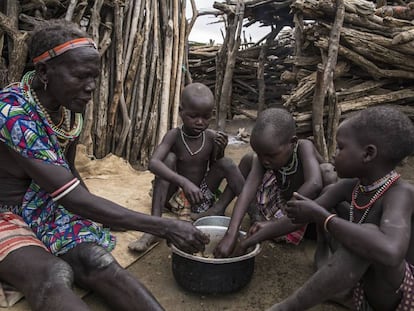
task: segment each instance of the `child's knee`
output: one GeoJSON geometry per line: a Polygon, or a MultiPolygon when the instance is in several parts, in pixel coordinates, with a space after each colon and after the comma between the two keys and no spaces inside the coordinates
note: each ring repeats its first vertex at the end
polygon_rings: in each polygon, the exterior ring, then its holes
{"type": "Polygon", "coordinates": [[[326,186],[332,184],[336,182],[338,177],[337,176],[337,172],[336,174],[335,167],[330,163],[321,163],[320,165],[321,175],[322,173],[323,185],[326,186]]]}
{"type": "Polygon", "coordinates": [[[246,154],[245,154],[240,161],[239,166],[239,168],[244,177],[248,177],[247,176],[251,169],[254,155],[254,153],[250,152],[246,154]]]}
{"type": "Polygon", "coordinates": [[[229,171],[237,168],[237,166],[232,159],[231,159],[227,157],[223,157],[216,161],[215,164],[216,165],[221,169],[225,171],[229,171]]]}

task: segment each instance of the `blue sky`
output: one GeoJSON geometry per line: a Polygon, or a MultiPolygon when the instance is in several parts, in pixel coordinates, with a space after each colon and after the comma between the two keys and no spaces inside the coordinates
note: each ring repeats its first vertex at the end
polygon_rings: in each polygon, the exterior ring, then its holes
{"type": "MultiPolygon", "coordinates": [[[[207,43],[211,39],[215,41],[215,43],[222,43],[223,41],[222,36],[220,31],[223,27],[223,23],[215,23],[218,19],[211,15],[205,16],[199,16],[189,36],[189,40],[198,42],[207,43]]],[[[259,22],[253,25],[243,29],[248,40],[251,35],[253,42],[256,42],[269,33],[269,27],[259,27],[259,22]]],[[[195,0],[197,7],[198,11],[208,10],[210,11],[214,9],[212,7],[214,0],[195,0]]],[[[192,14],[190,1],[187,1],[187,18],[191,18],[192,14]]],[[[217,2],[221,2],[220,0],[217,2]]]]}

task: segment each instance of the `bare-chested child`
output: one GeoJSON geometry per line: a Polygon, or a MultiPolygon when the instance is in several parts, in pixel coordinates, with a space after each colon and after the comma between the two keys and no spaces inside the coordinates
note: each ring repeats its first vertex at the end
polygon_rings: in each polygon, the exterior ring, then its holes
{"type": "MultiPolygon", "coordinates": [[[[223,133],[208,129],[214,106],[214,97],[211,91],[206,85],[199,83],[193,83],[186,86],[183,91],[179,111],[183,126],[168,131],[152,156],[148,167],[156,176],[153,190],[152,215],[161,216],[164,207],[178,215],[180,219],[190,220],[191,213],[202,213],[211,208],[221,212],[226,208],[221,206],[222,202],[217,197],[217,191],[223,179],[225,179],[233,194],[238,195],[243,187],[244,179],[236,164],[230,158],[224,157],[224,152],[227,145],[227,136],[223,133]]],[[[129,244],[129,248],[136,251],[144,251],[155,242],[156,237],[150,234],[146,234],[140,239],[129,244]]]]}
{"type": "Polygon", "coordinates": [[[253,207],[257,211],[249,214],[260,215],[260,220],[252,225],[248,238],[240,242],[237,248],[237,252],[244,250],[260,241],[277,238],[282,239],[289,243],[298,244],[302,239],[306,226],[292,223],[285,215],[285,205],[295,191],[307,196],[314,198],[318,196],[323,186],[321,171],[313,143],[309,140],[299,139],[296,135],[296,125],[292,116],[286,109],[270,108],[259,114],[251,134],[250,143],[254,153],[248,154],[241,160],[240,169],[247,178],[242,191],[237,199],[228,230],[213,253],[217,257],[229,257],[235,249],[240,225],[246,212],[253,207]]]}
{"type": "Polygon", "coordinates": [[[294,195],[294,200],[288,202],[287,215],[295,223],[315,222],[336,241],[338,245],[326,262],[306,283],[281,303],[275,305],[269,310],[305,310],[335,296],[339,293],[353,288],[354,310],[414,310],[414,265],[414,233],[412,227],[414,200],[414,187],[402,179],[395,169],[402,160],[414,153],[414,127],[409,118],[399,111],[393,108],[382,106],[364,110],[342,122],[337,133],[337,150],[335,158],[336,171],[341,179],[327,190],[315,201],[298,194],[294,195]],[[344,209],[343,201],[348,202],[350,208],[344,209]]]}

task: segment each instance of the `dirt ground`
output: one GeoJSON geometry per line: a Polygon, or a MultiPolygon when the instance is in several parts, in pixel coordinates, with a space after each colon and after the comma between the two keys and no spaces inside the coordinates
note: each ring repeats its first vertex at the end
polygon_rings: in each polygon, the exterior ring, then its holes
{"type": "MultiPolygon", "coordinates": [[[[172,274],[171,253],[165,242],[161,242],[149,252],[140,258],[135,254],[128,251],[127,243],[141,234],[134,232],[121,234],[116,255],[130,272],[136,276],[154,295],[167,311],[175,311],[198,310],[202,311],[229,310],[243,310],[253,311],[266,309],[276,302],[280,301],[301,285],[313,272],[312,262],[315,245],[313,241],[306,240],[297,247],[283,244],[263,243],[261,253],[255,258],[255,270],[251,282],[244,288],[238,292],[224,295],[202,295],[190,293],[178,286],[172,274]]],[[[81,173],[91,191],[134,209],[139,207],[138,211],[150,213],[150,197],[148,193],[151,185],[152,174],[148,172],[136,172],[119,158],[112,157],[110,161],[95,161],[85,160],[81,165],[81,173]]],[[[230,144],[226,154],[238,162],[243,155],[250,150],[249,143],[243,144],[230,144]]],[[[234,120],[227,128],[226,132],[230,135],[236,135],[238,128],[244,128],[249,133],[254,122],[247,119],[234,120]]],[[[109,310],[97,296],[89,294],[84,298],[92,310],[101,311],[109,310]]],[[[410,159],[400,170],[405,178],[414,181],[414,159],[410,159]]],[[[336,304],[326,303],[313,308],[312,310],[346,310],[336,304]]]]}
{"type": "MultiPolygon", "coordinates": [[[[303,283],[314,271],[312,266],[315,243],[306,239],[300,246],[295,246],[265,242],[259,255],[255,259],[255,270],[251,282],[244,288],[238,292],[224,295],[203,295],[191,293],[181,288],[176,282],[172,273],[171,252],[164,242],[160,243],[148,253],[128,265],[128,270],[138,278],[154,295],[167,311],[175,311],[198,310],[202,311],[231,310],[244,310],[248,311],[263,310],[286,297],[303,283]]],[[[122,173],[113,182],[111,178],[98,180],[93,190],[100,191],[102,196],[122,196],[119,186],[130,185],[130,174],[122,173]],[[112,183],[114,194],[109,193],[112,183]]],[[[153,176],[148,173],[143,173],[140,177],[140,186],[132,185],[133,189],[132,193],[127,193],[123,200],[132,206],[136,200],[149,206],[148,190],[153,176]]],[[[230,144],[226,154],[238,162],[243,155],[251,150],[248,144],[230,144]]],[[[244,128],[249,133],[253,124],[251,120],[242,119],[234,121],[227,126],[227,133],[234,136],[239,128],[244,128]]],[[[98,311],[106,311],[111,309],[104,306],[103,302],[93,294],[88,294],[85,299],[92,309],[98,311]]],[[[404,178],[414,182],[414,159],[410,159],[400,170],[404,178]]],[[[325,303],[311,309],[323,311],[347,310],[341,306],[331,303],[325,303]]]]}

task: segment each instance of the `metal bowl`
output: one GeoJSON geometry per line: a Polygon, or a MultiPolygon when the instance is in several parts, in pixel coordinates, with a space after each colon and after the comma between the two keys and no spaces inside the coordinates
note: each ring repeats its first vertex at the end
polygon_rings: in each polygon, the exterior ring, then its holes
{"type": "MultiPolygon", "coordinates": [[[[229,258],[214,258],[198,256],[186,253],[171,245],[172,253],[172,269],[174,277],[178,284],[187,290],[198,293],[209,294],[230,293],[238,290],[245,286],[250,281],[254,271],[254,263],[255,257],[260,251],[260,244],[256,244],[249,252],[241,256],[229,258]]],[[[222,226],[198,226],[196,227],[210,236],[210,242],[206,247],[204,254],[207,255],[211,254],[226,232],[227,228],[222,226]]],[[[245,235],[245,232],[240,231],[240,236],[245,235]]]]}
{"type": "Polygon", "coordinates": [[[226,216],[206,216],[200,218],[193,222],[194,226],[217,226],[228,227],[230,223],[231,218],[226,216]]]}

